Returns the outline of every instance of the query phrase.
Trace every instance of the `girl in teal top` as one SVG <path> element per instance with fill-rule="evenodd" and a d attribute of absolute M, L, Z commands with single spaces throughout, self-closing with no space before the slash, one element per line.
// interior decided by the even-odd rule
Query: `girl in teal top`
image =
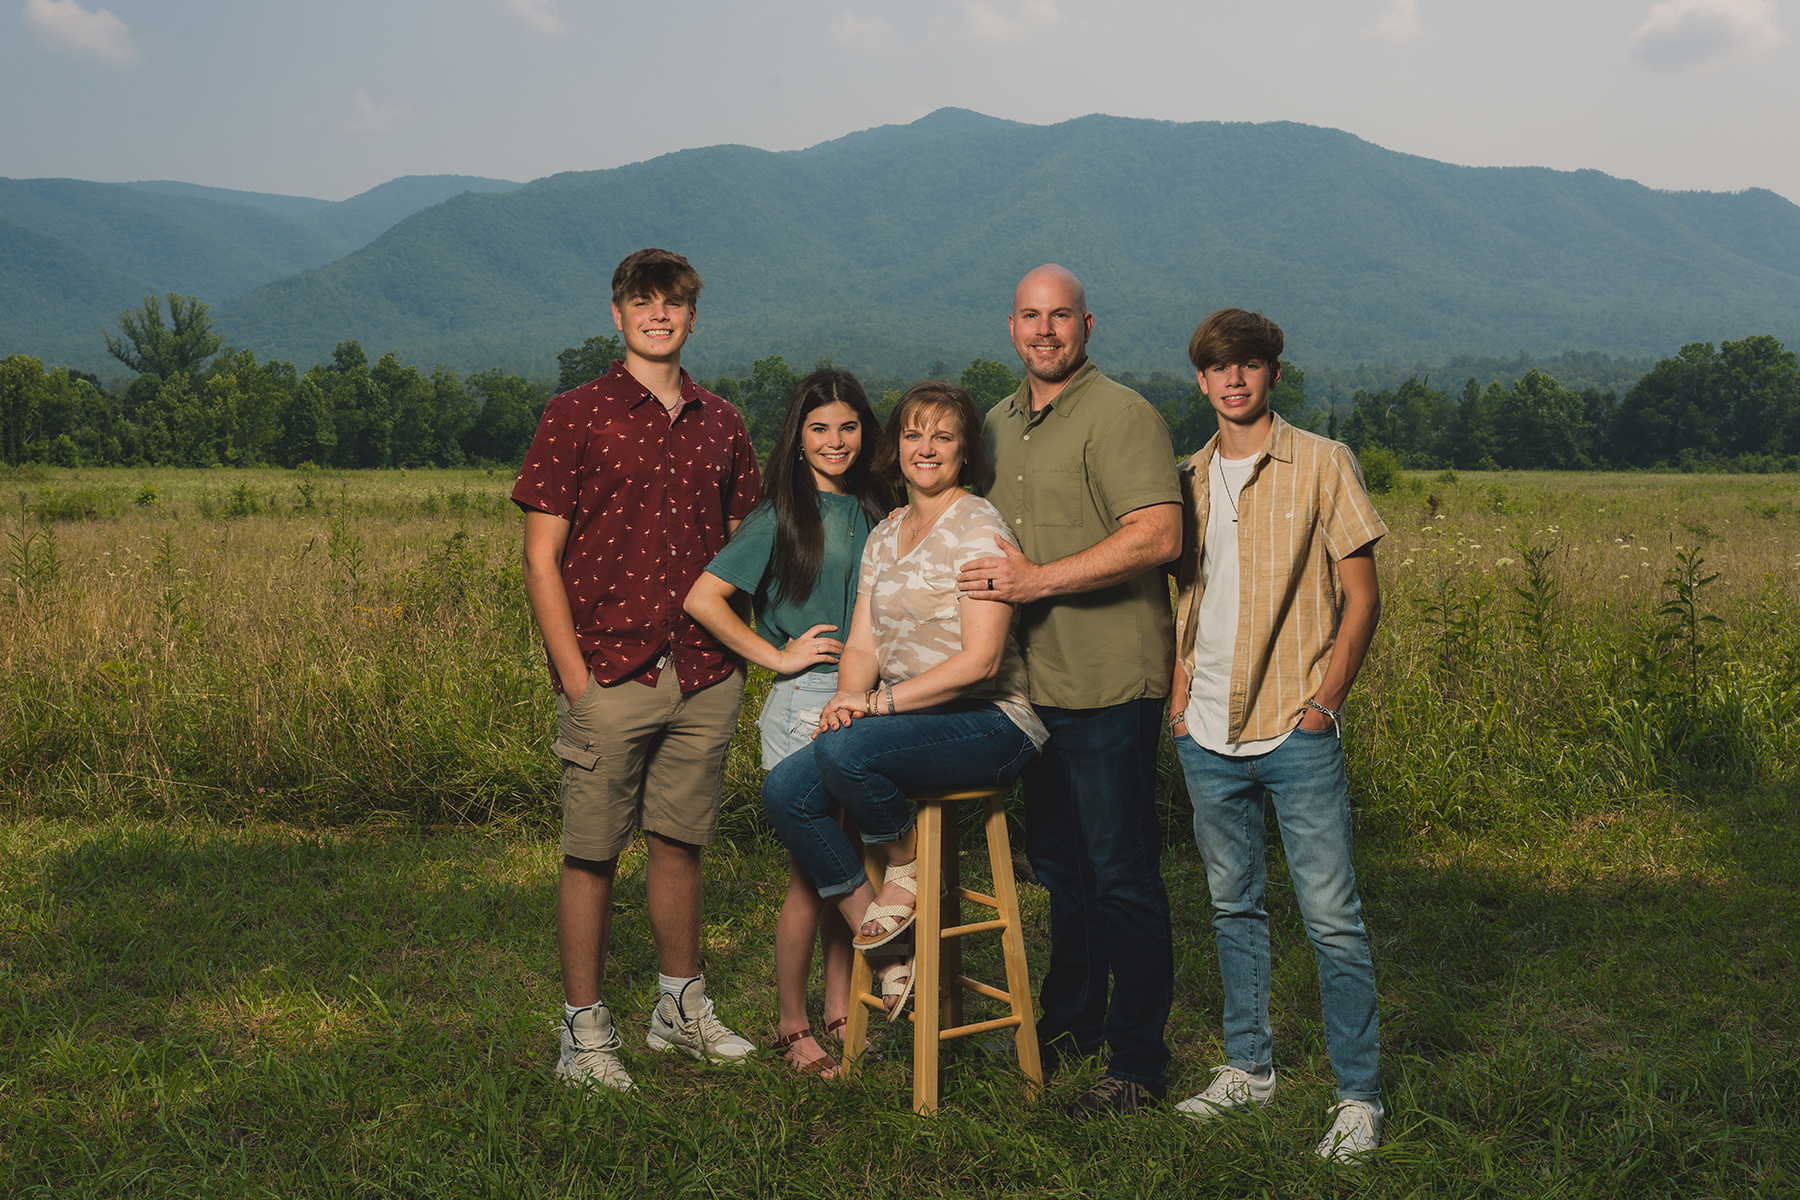
<path fill-rule="evenodd" d="M 694 585 L 685 602 L 686 611 L 733 652 L 777 674 L 760 719 L 764 769 L 809 746 L 823 706 L 836 691 L 837 663 L 856 598 L 857 575 L 867 534 L 896 504 L 891 487 L 868 470 L 881 429 L 863 388 L 846 370 L 822 369 L 800 380 L 763 474 L 764 497 Z M 851 932 L 834 906 L 822 901 L 811 879 L 790 858 L 790 880 L 775 934 L 780 1036 L 776 1044 L 800 1072 L 835 1076 L 837 1065 L 812 1037 L 804 995 L 816 929 L 822 947 L 826 1033 L 845 1025 L 850 1000 Z M 747 625 L 730 603 L 741 591 L 751 596 L 757 627 Z"/>

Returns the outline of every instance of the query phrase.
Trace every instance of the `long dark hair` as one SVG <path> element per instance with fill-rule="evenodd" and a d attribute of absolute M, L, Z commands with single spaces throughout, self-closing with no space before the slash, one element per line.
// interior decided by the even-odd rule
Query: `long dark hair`
<path fill-rule="evenodd" d="M 846 491 L 857 499 L 871 526 L 882 520 L 894 505 L 894 491 L 886 481 L 871 470 L 871 462 L 881 438 L 881 425 L 860 383 L 846 370 L 826 367 L 806 375 L 795 388 L 781 431 L 770 453 L 763 477 L 763 503 L 772 506 L 777 524 L 773 565 L 778 597 L 787 604 L 803 604 L 811 594 L 823 560 L 825 540 L 813 471 L 800 452 L 802 430 L 811 411 L 835 403 L 844 403 L 855 412 L 861 427 L 862 447 L 843 478 Z"/>

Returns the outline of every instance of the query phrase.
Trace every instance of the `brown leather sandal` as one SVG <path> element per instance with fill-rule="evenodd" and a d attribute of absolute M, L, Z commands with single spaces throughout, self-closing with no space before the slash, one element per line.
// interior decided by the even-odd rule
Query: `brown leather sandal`
<path fill-rule="evenodd" d="M 817 1075 L 824 1079 L 835 1079 L 838 1069 L 837 1061 L 828 1053 L 821 1053 L 820 1057 L 802 1062 L 795 1062 L 793 1047 L 801 1040 L 812 1036 L 810 1025 L 795 1032 L 780 1036 L 771 1044 L 771 1049 L 781 1052 L 790 1065 L 801 1075 Z"/>

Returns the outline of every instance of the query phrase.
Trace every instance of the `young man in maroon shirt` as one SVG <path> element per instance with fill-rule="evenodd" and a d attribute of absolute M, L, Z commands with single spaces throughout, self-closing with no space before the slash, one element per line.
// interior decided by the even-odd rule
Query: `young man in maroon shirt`
<path fill-rule="evenodd" d="M 758 499 L 758 475 L 744 421 L 731 404 L 695 385 L 680 365 L 681 349 L 694 327 L 701 280 L 684 257 L 648 248 L 626 257 L 612 276 L 612 314 L 627 351 L 607 375 L 554 398 L 546 408 L 512 496 L 525 513 L 524 580 L 558 694 L 559 736 L 552 749 L 562 761 L 563 836 L 557 919 L 565 997 L 558 1076 L 572 1086 L 632 1086 L 617 1052 L 622 1044 L 601 994 L 617 860 L 638 825 L 645 833 L 647 906 L 659 966 L 659 995 L 646 1040 L 651 1047 L 718 1061 L 743 1059 L 754 1047 L 717 1020 L 698 969 L 703 847 L 713 838 L 725 754 L 735 731 L 744 678 L 734 659 L 682 609 L 688 589 Z"/>

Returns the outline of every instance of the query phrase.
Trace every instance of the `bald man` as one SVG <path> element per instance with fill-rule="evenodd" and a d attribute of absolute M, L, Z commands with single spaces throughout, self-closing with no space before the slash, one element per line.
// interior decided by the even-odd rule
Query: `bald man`
<path fill-rule="evenodd" d="M 958 587 L 970 597 L 1020 605 L 1019 639 L 1029 668 L 1032 704 L 1052 734 L 1044 753 L 1024 775 L 1028 857 L 1051 902 L 1051 965 L 1042 982 L 1040 1032 L 1047 1068 L 1106 1052 L 1105 1075 L 1068 1107 L 1073 1119 L 1134 1111 L 1162 1097 L 1169 1053 L 1163 1035 L 1173 993 L 1171 914 L 1160 872 L 1160 831 L 1155 808 L 1155 761 L 1173 661 L 1172 610 L 1162 565 L 1178 556 L 1181 536 L 1180 492 L 1168 428 L 1144 398 L 1102 375 L 1086 357 L 1094 320 L 1077 277 L 1053 263 L 1030 271 L 1016 289 L 1008 328 L 1027 375 L 1019 391 L 989 412 L 984 431 L 995 471 L 983 490 L 1017 536 L 1023 553 L 1003 545 L 1001 557 L 974 560 L 959 574 Z"/>

